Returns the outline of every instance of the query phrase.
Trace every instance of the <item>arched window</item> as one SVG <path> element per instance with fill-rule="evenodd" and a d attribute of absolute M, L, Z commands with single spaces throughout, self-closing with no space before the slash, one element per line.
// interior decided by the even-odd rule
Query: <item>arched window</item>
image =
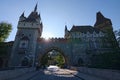
<path fill-rule="evenodd" d="M 91 40 L 89 40 L 89 48 L 92 49 L 94 48 L 94 42 Z"/>
<path fill-rule="evenodd" d="M 83 66 L 84 63 L 82 58 L 79 58 L 78 61 L 78 66 Z"/>
<path fill-rule="evenodd" d="M 19 47 L 19 48 L 23 48 L 24 49 L 28 48 L 29 38 L 27 37 L 23 37 L 20 42 Z"/>
<path fill-rule="evenodd" d="M 29 64 L 29 59 L 26 57 L 22 60 L 21 65 L 24 66 L 28 66 Z"/>

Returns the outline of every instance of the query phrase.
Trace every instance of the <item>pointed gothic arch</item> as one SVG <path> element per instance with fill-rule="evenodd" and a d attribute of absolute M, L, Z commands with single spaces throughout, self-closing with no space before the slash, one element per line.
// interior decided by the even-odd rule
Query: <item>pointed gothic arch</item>
<path fill-rule="evenodd" d="M 66 66 L 69 65 L 68 58 L 65 54 L 61 48 L 52 46 L 53 47 L 50 47 L 46 48 L 44 53 L 41 55 L 40 53 L 38 59 L 38 64 L 41 65 L 42 65 L 42 61 L 49 52 L 53 50 L 60 52 L 63 57 L 64 57 L 65 63 L 64 65 Z"/>

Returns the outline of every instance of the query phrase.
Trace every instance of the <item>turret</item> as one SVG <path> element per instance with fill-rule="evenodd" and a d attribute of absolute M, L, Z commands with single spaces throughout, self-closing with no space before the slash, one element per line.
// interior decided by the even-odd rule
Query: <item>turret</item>
<path fill-rule="evenodd" d="M 114 48 L 118 48 L 118 44 L 114 34 L 111 20 L 103 16 L 101 12 L 98 12 L 96 15 L 96 21 L 94 27 L 99 29 L 105 33 L 106 35 L 107 44 L 109 44 L 109 47 Z"/>
<path fill-rule="evenodd" d="M 26 19 L 25 15 L 24 17 L 24 11 L 19 18 L 19 21 L 22 21 Z"/>
<path fill-rule="evenodd" d="M 65 32 L 67 32 L 68 31 L 67 26 L 66 24 L 65 26 Z"/>
<path fill-rule="evenodd" d="M 65 25 L 65 33 L 64 37 L 67 38 L 68 38 L 69 32 L 67 28 L 67 25 Z"/>
<path fill-rule="evenodd" d="M 34 12 L 37 12 L 37 3 L 34 9 Z"/>
<path fill-rule="evenodd" d="M 94 25 L 94 27 L 99 29 L 105 32 L 112 31 L 113 30 L 112 25 L 112 24 L 111 20 L 103 16 L 101 12 L 97 12 L 96 17 L 96 21 Z"/>

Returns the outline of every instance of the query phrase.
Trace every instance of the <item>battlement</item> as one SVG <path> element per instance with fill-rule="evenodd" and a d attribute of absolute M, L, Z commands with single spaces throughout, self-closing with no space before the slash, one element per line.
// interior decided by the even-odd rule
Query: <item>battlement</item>
<path fill-rule="evenodd" d="M 56 38 L 51 38 L 47 39 L 43 38 L 38 38 L 38 42 L 67 42 L 69 40 L 65 38 L 58 38 L 54 37 Z"/>

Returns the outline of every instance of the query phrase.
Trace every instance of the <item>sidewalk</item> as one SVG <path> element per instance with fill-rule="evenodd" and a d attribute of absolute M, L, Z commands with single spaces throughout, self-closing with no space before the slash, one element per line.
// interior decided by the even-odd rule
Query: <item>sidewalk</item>
<path fill-rule="evenodd" d="M 88 74 L 83 73 L 79 72 L 77 72 L 79 73 L 75 75 L 76 77 L 81 78 L 84 80 L 108 80 L 100 77 L 99 77 Z"/>
<path fill-rule="evenodd" d="M 40 72 L 41 71 L 32 71 L 34 72 L 27 73 L 15 78 L 9 80 L 29 80 Z"/>

